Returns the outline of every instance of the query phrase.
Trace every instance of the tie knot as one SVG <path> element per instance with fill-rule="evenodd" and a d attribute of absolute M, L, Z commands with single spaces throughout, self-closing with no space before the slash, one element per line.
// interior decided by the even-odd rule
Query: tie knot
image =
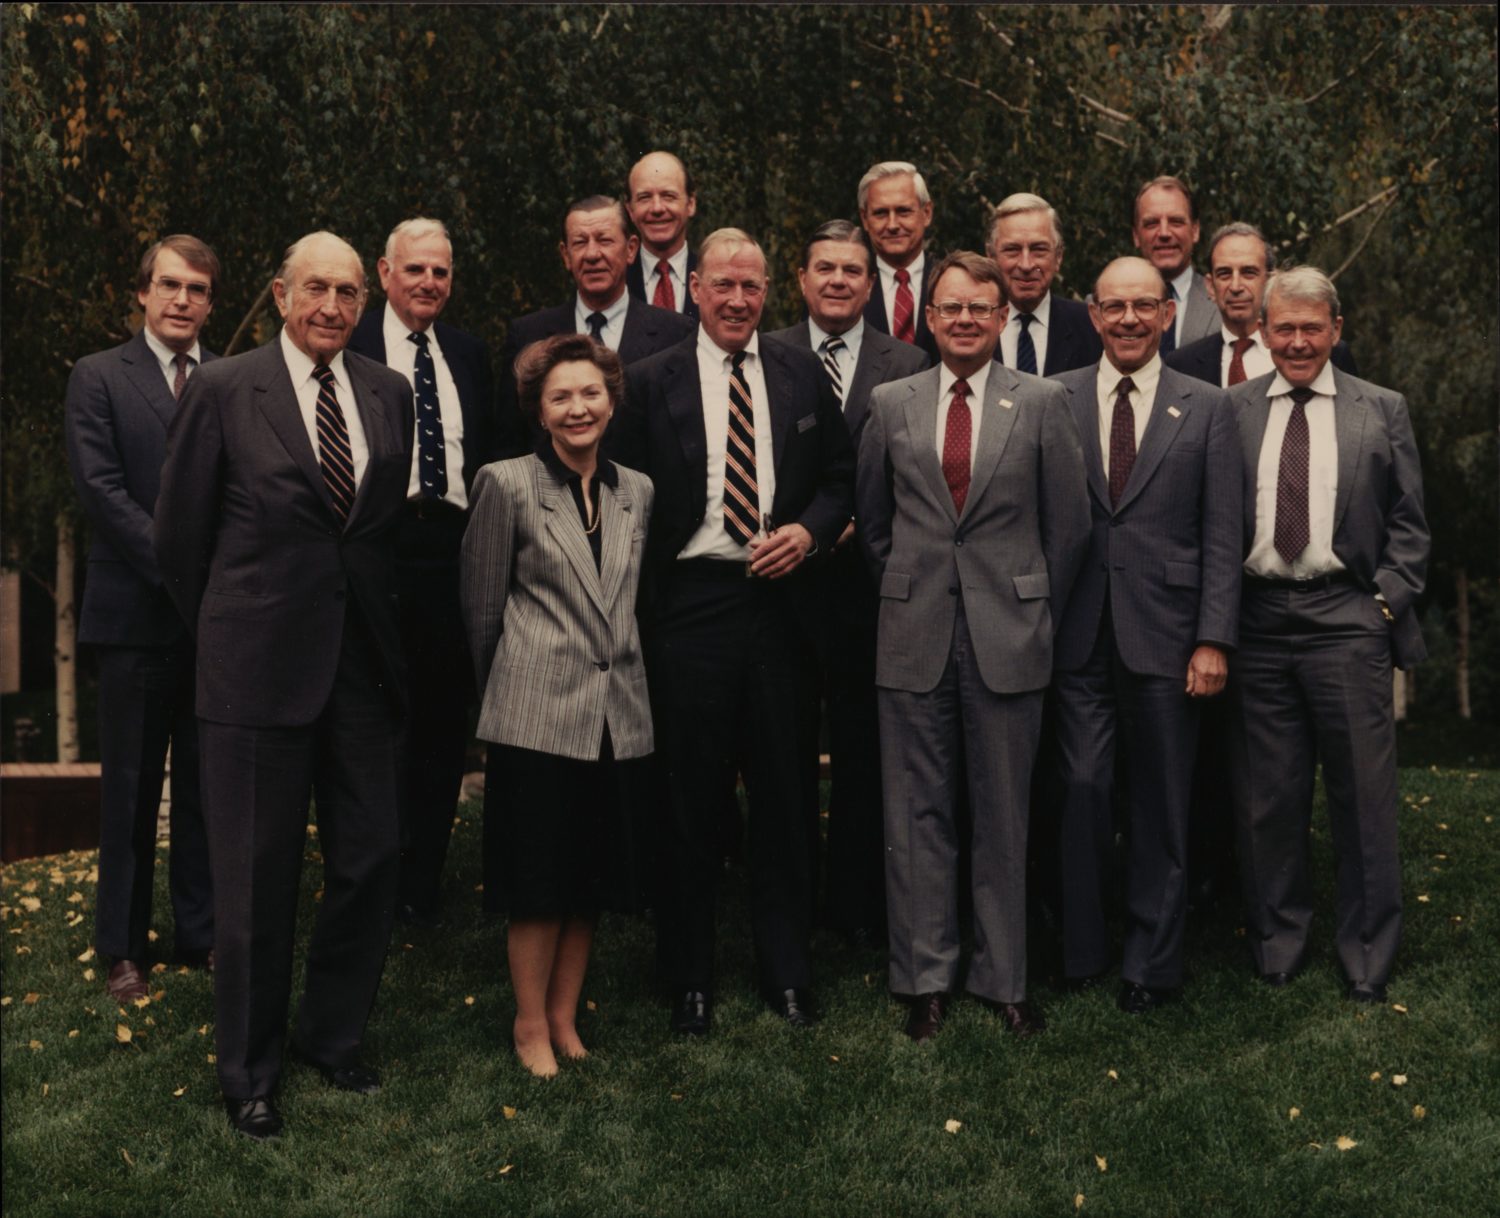
<path fill-rule="evenodd" d="M 1034 320 L 1034 314 L 1027 312 L 1023 312 L 1019 314 L 1019 321 L 1024 332 L 1029 332 L 1029 328 Z"/>
<path fill-rule="evenodd" d="M 1136 388 L 1131 377 L 1127 376 L 1121 379 L 1117 387 L 1117 395 L 1127 395 L 1133 392 Z"/>
<path fill-rule="evenodd" d="M 963 379 L 955 380 L 952 390 L 952 394 L 955 399 L 962 399 L 968 397 L 970 390 L 967 381 Z"/>
<path fill-rule="evenodd" d="M 1177 291 L 1174 283 L 1170 283 L 1167 285 L 1168 289 L 1169 299 L 1175 301 L 1179 299 Z"/>
<path fill-rule="evenodd" d="M 844 350 L 846 345 L 843 339 L 839 336 L 830 336 L 824 340 L 822 349 L 825 354 L 838 352 Z"/>
<path fill-rule="evenodd" d="M 1243 337 L 1234 340 L 1232 344 L 1233 351 L 1237 355 L 1242 356 L 1250 347 L 1254 345 L 1254 339 L 1250 337 Z"/>
<path fill-rule="evenodd" d="M 664 279 L 670 275 L 671 265 L 668 259 L 662 258 L 658 263 L 656 269 L 657 274 Z"/>
<path fill-rule="evenodd" d="M 733 373 L 739 375 L 742 371 L 746 356 L 745 352 L 742 350 L 733 353 L 730 358 Z"/>
<path fill-rule="evenodd" d="M 408 336 L 409 341 L 413 342 L 420 349 L 425 350 L 428 346 L 429 339 L 425 331 L 411 332 Z"/>
<path fill-rule="evenodd" d="M 313 370 L 313 375 L 324 388 L 331 388 L 335 386 L 336 382 L 330 368 L 325 364 L 317 364 Z"/>
<path fill-rule="evenodd" d="M 1291 390 L 1290 397 L 1296 405 L 1303 406 L 1315 395 L 1315 391 L 1309 387 L 1299 387 Z"/>
<path fill-rule="evenodd" d="M 895 278 L 897 283 L 903 286 L 909 285 L 910 279 L 910 274 L 904 267 L 895 271 Z"/>
<path fill-rule="evenodd" d="M 187 354 L 183 352 L 174 353 L 173 364 L 178 368 L 185 371 L 194 365 L 194 360 Z"/>

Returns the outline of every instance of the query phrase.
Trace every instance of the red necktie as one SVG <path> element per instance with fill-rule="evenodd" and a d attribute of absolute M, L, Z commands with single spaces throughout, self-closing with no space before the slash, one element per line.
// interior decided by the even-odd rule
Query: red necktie
<path fill-rule="evenodd" d="M 653 306 L 675 311 L 675 295 L 670 276 L 670 263 L 665 258 L 658 262 L 657 271 L 658 278 L 652 301 Z"/>
<path fill-rule="evenodd" d="M 191 357 L 184 353 L 176 353 L 173 361 L 176 368 L 172 389 L 173 394 L 175 399 L 180 399 L 185 386 L 188 375 L 188 368 L 192 362 Z"/>
<path fill-rule="evenodd" d="M 910 275 L 905 268 L 895 271 L 895 278 L 898 284 L 895 294 L 892 318 L 892 335 L 903 342 L 914 344 L 915 340 L 913 321 L 914 315 L 914 302 L 910 286 Z"/>
<path fill-rule="evenodd" d="M 1242 382 L 1247 379 L 1243 359 L 1244 355 L 1254 342 L 1251 337 L 1235 339 L 1232 345 L 1233 352 L 1228 372 L 1227 386 L 1233 386 Z"/>
<path fill-rule="evenodd" d="M 1314 394 L 1310 388 L 1303 387 L 1291 390 L 1292 408 L 1282 443 L 1279 465 L 1273 542 L 1277 552 L 1289 566 L 1306 548 L 1310 541 L 1309 498 L 1310 466 L 1310 433 L 1304 405 Z"/>
<path fill-rule="evenodd" d="M 1129 395 L 1134 388 L 1132 378 L 1126 377 L 1119 382 L 1112 418 L 1110 438 L 1109 488 L 1112 507 L 1117 507 L 1128 481 L 1136 455 L 1135 424 L 1132 406 Z"/>
<path fill-rule="evenodd" d="M 970 388 L 965 380 L 957 380 L 952 387 L 952 398 L 947 416 L 942 457 L 942 470 L 954 502 L 956 512 L 962 514 L 970 483 L 970 466 L 972 415 L 966 399 Z"/>

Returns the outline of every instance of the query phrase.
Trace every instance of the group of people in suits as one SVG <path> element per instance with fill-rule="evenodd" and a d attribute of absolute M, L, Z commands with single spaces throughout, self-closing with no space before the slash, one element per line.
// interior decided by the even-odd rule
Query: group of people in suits
<path fill-rule="evenodd" d="M 737 780 L 748 793 L 748 889 L 757 982 L 769 1007 L 794 1028 L 817 1021 L 809 947 L 824 869 L 825 920 L 856 943 L 884 945 L 912 1039 L 930 1040 L 964 988 L 1021 1037 L 1046 1027 L 1027 991 L 1027 871 L 1055 880 L 1064 982 L 1085 990 L 1119 968 L 1119 1007 L 1138 1016 L 1178 997 L 1198 821 L 1232 826 L 1253 960 L 1268 985 L 1287 985 L 1303 964 L 1312 909 L 1305 850 L 1315 764 L 1322 764 L 1339 870 L 1336 948 L 1353 1000 L 1383 1001 L 1401 927 L 1391 668 L 1423 657 L 1415 612 L 1430 546 L 1406 401 L 1352 375 L 1335 286 L 1314 267 L 1280 271 L 1260 230 L 1234 222 L 1211 237 L 1206 277 L 1191 266 L 1199 232 L 1194 197 L 1178 178 L 1154 178 L 1134 199 L 1134 255 L 1103 267 L 1086 302 L 1055 293 L 1065 246 L 1058 212 L 1034 193 L 1001 201 L 980 252 L 927 250 L 933 200 L 909 162 L 875 164 L 856 188 L 859 223 L 833 219 L 808 236 L 797 271 L 806 317 L 788 330 L 760 333 L 771 275 L 752 235 L 722 227 L 688 249 L 697 195 L 680 159 L 653 151 L 632 167 L 625 201 L 592 194 L 565 210 L 558 252 L 576 288 L 572 301 L 513 320 L 497 386 L 483 344 L 439 320 L 453 290 L 453 243 L 437 220 L 397 224 L 377 265 L 386 305 L 368 313 L 361 257 L 331 232 L 310 233 L 288 248 L 273 285 L 283 330 L 263 348 L 218 362 L 197 343 L 220 277 L 214 252 L 194 237 L 167 237 L 145 253 L 136 287 L 146 326 L 125 346 L 78 361 L 67 394 L 68 456 L 94 532 L 82 623 L 99 657 L 104 792 L 97 943 L 121 1002 L 143 993 L 154 821 L 168 741 L 172 748 L 172 890 L 178 955 L 215 972 L 217 1068 L 232 1127 L 251 1138 L 276 1137 L 302 846 L 314 797 L 326 877 L 290 1047 L 338 1088 L 370 1094 L 380 1081 L 360 1052 L 394 919 L 435 920 L 474 702 L 487 745 L 484 905 L 507 915 L 517 1057 L 540 1076 L 585 1053 L 575 1016 L 600 909 L 653 907 L 671 1030 L 702 1037 L 714 1023 L 717 886 Z M 1117 825 L 1127 828 L 1123 941 L 1116 948 L 1107 893 Z M 818 739 L 826 714 L 832 781 L 826 862 L 818 856 Z M 1232 815 L 1204 795 L 1229 788 Z"/>

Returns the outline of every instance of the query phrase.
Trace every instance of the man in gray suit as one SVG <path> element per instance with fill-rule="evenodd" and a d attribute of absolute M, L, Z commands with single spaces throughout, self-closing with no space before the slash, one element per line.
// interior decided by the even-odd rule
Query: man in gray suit
<path fill-rule="evenodd" d="M 400 373 L 345 349 L 365 298 L 365 276 L 356 251 L 331 233 L 317 231 L 290 246 L 272 287 L 285 324 L 279 336 L 255 351 L 205 366 L 191 381 L 171 427 L 155 526 L 155 548 L 168 590 L 197 639 L 197 706 L 215 902 L 217 1072 L 233 1128 L 251 1138 L 275 1137 L 282 1122 L 270 1099 L 281 1071 L 292 970 L 297 898 L 310 797 L 315 790 L 326 889 L 311 938 L 295 1048 L 337 1088 L 366 1094 L 379 1089 L 378 1074 L 359 1063 L 360 1042 L 378 987 L 394 914 L 399 856 L 398 743 L 406 691 L 391 536 L 406 499 L 415 424 L 411 386 Z"/>
<path fill-rule="evenodd" d="M 1174 997 L 1181 984 L 1189 803 L 1199 726 L 1197 701 L 1221 692 L 1236 634 L 1240 588 L 1238 540 L 1241 512 L 1235 430 L 1221 391 L 1163 367 L 1157 349 L 1175 310 L 1159 273 L 1145 260 L 1129 257 L 1110 262 L 1095 284 L 1090 311 L 1105 353 L 1099 364 L 1060 376 L 1085 448 L 1092 529 L 1089 553 L 1057 632 L 1054 681 L 1058 753 L 1064 796 L 1061 823 L 1064 973 L 1073 982 L 1092 981 L 1108 967 L 1110 947 L 1101 893 L 1101 875 L 1113 833 L 1110 801 L 1117 743 L 1129 754 L 1128 788 L 1130 847 L 1120 1009 L 1141 1014 Z"/>
<path fill-rule="evenodd" d="M 1192 270 L 1192 254 L 1200 233 L 1195 198 L 1183 180 L 1173 176 L 1160 176 L 1142 185 L 1134 202 L 1132 233 L 1136 249 L 1158 269 L 1168 286 L 1169 297 L 1176 303 L 1176 321 L 1163 332 L 1159 351 L 1164 355 L 1218 330 L 1221 317 L 1203 278 Z"/>
<path fill-rule="evenodd" d="M 1424 588 L 1430 547 L 1419 460 L 1405 398 L 1331 367 L 1330 354 L 1343 328 L 1335 285 L 1316 267 L 1277 272 L 1267 290 L 1263 326 L 1276 370 L 1232 389 L 1244 465 L 1244 576 L 1239 652 L 1230 678 L 1232 782 L 1248 935 L 1258 974 L 1272 986 L 1284 986 L 1302 966 L 1313 907 L 1306 852 L 1315 766 L 1321 763 L 1337 869 L 1335 945 L 1352 1001 L 1384 1003 L 1401 927 L 1400 867 L 1397 840 L 1398 797 L 1391 664 L 1407 669 L 1426 655 L 1415 606 Z"/>
<path fill-rule="evenodd" d="M 216 358 L 198 343 L 201 329 L 212 310 L 220 263 L 211 248 L 195 237 L 177 234 L 153 244 L 141 261 L 135 289 L 145 318 L 142 330 L 122 346 L 80 358 L 69 379 L 65 403 L 65 431 L 69 463 L 92 532 L 78 641 L 93 648 L 97 665 L 101 784 L 101 823 L 95 946 L 107 965 L 107 991 L 118 1002 L 132 1002 L 147 995 L 147 951 L 157 819 L 168 746 L 172 752 L 169 874 L 177 960 L 213 968 L 213 914 L 207 839 L 200 800 L 197 732 L 193 709 L 194 659 L 191 640 L 165 588 L 150 538 L 169 426 L 188 381 L 200 364 Z"/>
<path fill-rule="evenodd" d="M 808 600 L 819 609 L 811 628 L 818 647 L 822 694 L 826 701 L 832 782 L 826 872 L 825 914 L 828 922 L 858 946 L 885 942 L 884 857 L 874 665 L 878 598 L 849 523 L 826 562 L 809 573 L 818 592 Z M 856 451 L 868 413 L 870 395 L 876 386 L 912 375 L 928 366 L 926 352 L 867 326 L 863 316 L 875 276 L 874 256 L 857 225 L 843 219 L 823 223 L 805 245 L 798 277 L 809 319 L 768 336 L 817 353 L 840 404 Z"/>
<path fill-rule="evenodd" d="M 1042 693 L 1051 675 L 1053 634 L 1086 549 L 1089 527 L 1085 470 L 1079 437 L 1060 387 L 1000 365 L 993 358 L 1005 317 L 999 267 L 979 254 L 959 250 L 936 266 L 927 317 L 943 361 L 939 367 L 875 389 L 861 444 L 855 491 L 859 534 L 878 584 L 880 604 L 876 661 L 884 790 L 891 990 L 912 999 L 905 1032 L 920 1043 L 934 1035 L 943 1023 L 959 974 L 957 797 L 962 764 L 972 813 L 973 956 L 965 984 L 1019 1035 L 1032 1035 L 1045 1027 L 1040 1011 L 1026 1002 L 1025 871 L 1029 787 L 1040 731 Z"/>

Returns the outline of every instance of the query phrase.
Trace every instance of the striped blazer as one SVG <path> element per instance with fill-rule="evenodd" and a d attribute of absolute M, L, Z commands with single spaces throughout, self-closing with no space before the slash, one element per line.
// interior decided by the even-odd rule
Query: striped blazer
<path fill-rule="evenodd" d="M 571 492 L 538 456 L 530 455 L 483 466 L 474 480 L 470 518 L 462 548 L 462 607 L 481 699 L 477 736 L 487 741 L 583 760 L 598 759 L 606 723 L 616 759 L 641 757 L 653 751 L 652 726 L 635 607 L 645 538 L 654 494 L 650 478 L 617 464 L 618 488 L 600 484 L 601 563 L 598 571 Z"/>

